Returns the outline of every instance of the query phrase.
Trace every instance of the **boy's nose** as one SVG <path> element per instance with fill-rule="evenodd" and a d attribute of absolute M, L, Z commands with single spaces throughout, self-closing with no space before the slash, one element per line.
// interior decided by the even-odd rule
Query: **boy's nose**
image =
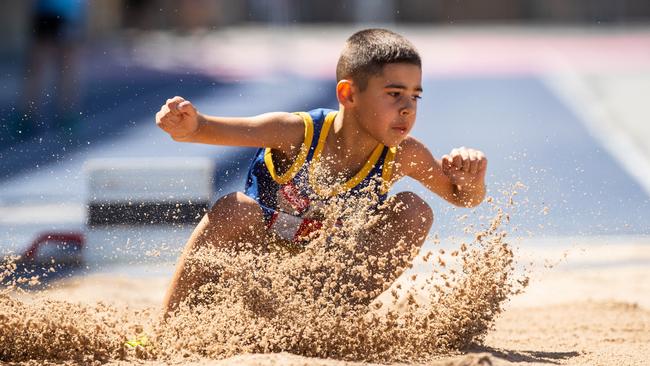
<path fill-rule="evenodd" d="M 409 103 L 400 110 L 400 115 L 405 117 L 415 113 L 415 109 L 413 105 Z"/>

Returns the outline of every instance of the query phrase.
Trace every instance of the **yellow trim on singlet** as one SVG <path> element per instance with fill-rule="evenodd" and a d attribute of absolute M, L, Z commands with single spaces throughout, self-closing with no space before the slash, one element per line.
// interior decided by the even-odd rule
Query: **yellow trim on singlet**
<path fill-rule="evenodd" d="M 378 160 L 383 150 L 384 146 L 382 143 L 378 144 L 371 154 L 368 160 L 359 172 L 349 180 L 342 184 L 337 184 L 330 188 L 326 189 L 321 189 L 317 184 L 314 171 L 315 166 L 319 159 L 321 154 L 330 128 L 338 112 L 334 111 L 329 113 L 326 117 L 322 127 L 318 143 L 315 149 L 311 163 L 309 165 L 309 182 L 313 190 L 321 197 L 333 197 L 351 189 L 358 185 L 368 174 L 372 169 Z"/>
<path fill-rule="evenodd" d="M 278 176 L 275 169 L 272 157 L 272 148 L 266 148 L 264 158 L 265 164 L 271 176 L 278 184 L 282 185 L 288 183 L 298 172 L 305 162 L 312 143 L 314 131 L 314 126 L 313 121 L 309 113 L 301 112 L 297 112 L 294 114 L 301 116 L 304 122 L 305 127 L 304 140 L 299 153 L 295 160 L 288 170 L 282 175 Z"/>
<path fill-rule="evenodd" d="M 382 170 L 382 178 L 380 194 L 386 194 L 390 189 L 392 176 L 394 165 L 394 159 L 397 151 L 397 147 L 390 147 L 384 159 Z"/>

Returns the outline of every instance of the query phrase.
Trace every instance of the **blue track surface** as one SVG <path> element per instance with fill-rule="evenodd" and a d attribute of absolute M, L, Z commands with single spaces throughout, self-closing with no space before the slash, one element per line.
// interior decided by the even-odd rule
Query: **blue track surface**
<path fill-rule="evenodd" d="M 457 146 L 475 147 L 483 150 L 489 158 L 488 183 L 491 195 L 499 197 L 498 189 L 507 187 L 519 180 L 529 188 L 517 196 L 518 212 L 513 215 L 514 222 L 523 230 L 546 235 L 650 234 L 650 207 L 649 198 L 638 183 L 610 156 L 588 132 L 581 121 L 537 78 L 505 78 L 429 79 L 424 82 L 425 95 L 419 107 L 418 118 L 413 134 L 424 141 L 438 158 Z M 451 218 L 438 216 L 438 226 L 444 228 Z M 432 205 L 443 211 L 440 200 L 430 199 Z M 549 208 L 548 215 L 540 213 L 545 206 Z"/>
<path fill-rule="evenodd" d="M 424 98 L 420 103 L 417 122 L 413 134 L 427 144 L 437 158 L 461 145 L 482 149 L 489 158 L 488 185 L 490 195 L 500 199 L 499 190 L 509 188 L 516 182 L 521 182 L 529 188 L 521 191 L 515 199 L 519 206 L 510 210 L 513 223 L 521 233 L 530 232 L 534 235 L 579 235 L 626 234 L 649 235 L 650 201 L 638 183 L 634 181 L 588 132 L 581 121 L 539 80 L 533 77 L 473 78 L 429 78 L 424 81 Z M 154 125 L 152 116 L 146 116 L 129 131 L 125 130 L 102 143 L 95 143 L 14 179 L 6 180 L 0 188 L 0 203 L 58 201 L 83 205 L 86 198 L 84 177 L 81 171 L 85 159 L 107 157 L 170 156 L 206 156 L 214 159 L 217 169 L 215 180 L 217 194 L 214 198 L 234 190 L 243 190 L 243 179 L 254 150 L 181 144 L 172 142 Z M 283 80 L 274 83 L 241 85 L 218 88 L 194 100 L 205 114 L 247 115 L 274 110 L 306 110 L 318 107 L 336 108 L 333 81 Z M 442 237 L 463 235 L 462 228 L 466 223 L 459 224 L 455 218 L 471 210 L 455 209 L 414 182 L 406 179 L 397 184 L 393 191 L 412 190 L 420 194 L 431 204 L 436 214 L 434 229 Z M 19 248 L 46 226 L 62 227 L 50 222 L 41 224 L 0 224 L 0 228 L 5 232 L 1 247 Z M 477 220 L 480 215 L 492 217 L 489 205 L 484 204 L 471 217 L 480 224 L 488 222 L 487 218 Z M 137 235 L 139 228 L 129 228 L 129 235 Z M 22 155 L 41 150 L 20 150 Z M 83 221 L 79 220 L 73 227 L 83 227 Z M 548 216 L 542 212 L 548 206 Z"/>
<path fill-rule="evenodd" d="M 513 223 L 520 232 L 529 232 L 535 235 L 650 235 L 650 200 L 638 183 L 612 158 L 588 132 L 581 121 L 539 79 L 532 77 L 490 78 L 467 78 L 429 79 L 424 81 L 424 97 L 419 106 L 417 122 L 412 134 L 425 143 L 437 158 L 456 147 L 465 146 L 482 149 L 489 158 L 488 184 L 489 194 L 497 198 L 504 196 L 498 191 L 511 187 L 518 181 L 528 187 L 520 191 L 515 200 L 517 207 L 510 210 Z M 455 219 L 470 210 L 454 209 L 413 181 L 406 179 L 394 186 L 394 191 L 414 190 L 428 201 L 436 213 L 435 229 L 442 237 L 462 235 L 462 227 Z M 245 153 L 236 155 L 239 159 L 227 163 L 231 167 L 237 167 L 240 173 L 231 179 L 243 182 L 243 175 L 249 161 Z M 323 100 L 323 104 L 306 107 L 338 107 L 334 96 Z M 481 207 L 473 217 L 492 215 L 487 207 Z M 333 83 L 323 87 L 325 95 L 328 87 L 335 88 Z"/>

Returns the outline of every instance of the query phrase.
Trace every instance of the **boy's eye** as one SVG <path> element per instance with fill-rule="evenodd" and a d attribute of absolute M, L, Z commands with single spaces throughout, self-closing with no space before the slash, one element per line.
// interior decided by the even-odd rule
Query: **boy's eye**
<path fill-rule="evenodd" d="M 402 96 L 402 93 L 398 91 L 389 91 L 391 92 L 387 92 L 387 93 L 389 96 L 397 98 Z M 419 95 L 414 95 L 410 97 L 412 98 L 411 99 L 418 101 L 417 100 L 421 99 L 421 96 Z"/>

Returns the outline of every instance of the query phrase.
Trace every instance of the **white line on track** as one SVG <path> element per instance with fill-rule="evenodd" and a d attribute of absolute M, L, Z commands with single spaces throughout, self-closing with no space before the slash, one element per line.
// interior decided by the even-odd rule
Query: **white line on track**
<path fill-rule="evenodd" d="M 637 113 L 622 115 L 606 97 L 600 96 L 588 82 L 587 75 L 583 75 L 561 57 L 554 57 L 552 61 L 555 65 L 553 72 L 546 73 L 541 79 L 580 119 L 588 130 L 617 161 L 642 187 L 650 197 L 650 155 L 643 145 L 640 145 L 634 135 L 637 130 L 629 127 L 641 123 L 650 123 L 650 116 L 644 115 L 648 113 L 630 100 L 626 109 L 636 109 Z M 620 118 L 627 118 L 626 123 L 621 123 Z M 547 54 L 551 57 L 553 52 L 549 50 Z M 635 116 L 632 121 L 630 115 Z"/>

